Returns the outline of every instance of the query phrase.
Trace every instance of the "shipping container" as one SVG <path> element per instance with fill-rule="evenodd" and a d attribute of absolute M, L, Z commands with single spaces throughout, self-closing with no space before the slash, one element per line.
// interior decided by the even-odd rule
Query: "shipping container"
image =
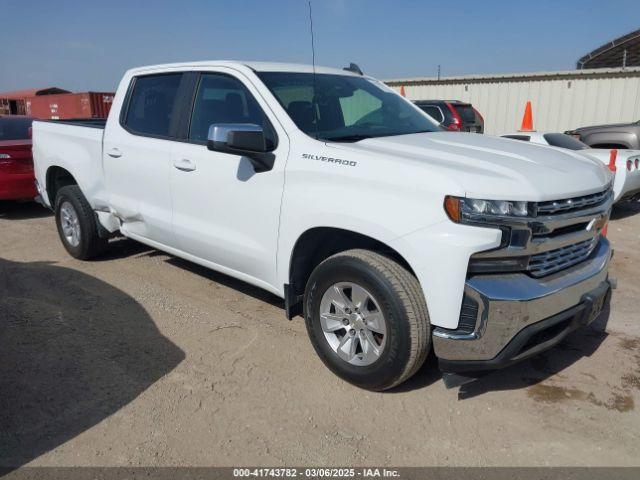
<path fill-rule="evenodd" d="M 18 91 L 4 92 L 0 93 L 0 114 L 7 115 L 26 115 L 26 99 L 28 98 L 53 94 L 72 93 L 66 90 L 56 87 L 47 87 L 45 88 L 41 88 L 22 90 Z"/>
<path fill-rule="evenodd" d="M 0 96 L 0 115 L 25 115 L 26 112 L 25 107 L 25 99 L 19 99 L 1 98 Z"/>
<path fill-rule="evenodd" d="M 35 118 L 44 119 L 73 119 L 106 118 L 112 105 L 114 94 L 113 92 L 86 92 L 82 93 L 76 93 L 58 94 L 34 97 L 25 99 L 25 106 L 26 114 Z"/>

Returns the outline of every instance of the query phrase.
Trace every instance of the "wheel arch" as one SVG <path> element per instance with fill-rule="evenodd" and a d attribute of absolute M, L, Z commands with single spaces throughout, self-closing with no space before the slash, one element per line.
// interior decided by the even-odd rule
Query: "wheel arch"
<path fill-rule="evenodd" d="M 340 252 L 356 248 L 364 249 L 378 252 L 390 257 L 409 271 L 412 275 L 416 276 L 408 261 L 395 249 L 384 242 L 368 235 L 343 228 L 322 226 L 310 228 L 299 235 L 293 246 L 289 260 L 288 281 L 284 289 L 286 314 L 289 319 L 302 314 L 302 299 L 307 281 L 314 268 L 328 257 Z"/>
<path fill-rule="evenodd" d="M 638 142 L 638 138 L 634 133 L 621 131 L 597 131 L 595 132 L 582 134 L 580 140 L 587 144 L 593 148 L 607 148 L 630 149 Z"/>
<path fill-rule="evenodd" d="M 56 165 L 48 167 L 46 174 L 46 189 L 49 202 L 52 208 L 55 209 L 56 197 L 57 193 L 62 187 L 72 185 L 78 185 L 78 183 L 74 176 L 66 169 Z"/>
<path fill-rule="evenodd" d="M 618 143 L 596 143 L 591 146 L 592 148 L 599 149 L 630 149 L 629 145 Z"/>

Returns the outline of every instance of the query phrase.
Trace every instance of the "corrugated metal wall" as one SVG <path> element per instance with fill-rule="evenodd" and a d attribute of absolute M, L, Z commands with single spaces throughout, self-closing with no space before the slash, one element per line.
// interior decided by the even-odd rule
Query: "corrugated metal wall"
<path fill-rule="evenodd" d="M 606 123 L 640 121 L 640 68 L 622 69 L 584 70 L 561 72 L 472 76 L 461 77 L 389 80 L 385 82 L 397 90 L 404 86 L 407 98 L 412 100 L 429 99 L 451 99 L 471 102 L 485 118 L 485 134 L 500 134 L 518 130 L 520 126 L 526 101 L 531 100 L 533 109 L 534 127 L 539 131 L 564 131 L 582 126 Z"/>

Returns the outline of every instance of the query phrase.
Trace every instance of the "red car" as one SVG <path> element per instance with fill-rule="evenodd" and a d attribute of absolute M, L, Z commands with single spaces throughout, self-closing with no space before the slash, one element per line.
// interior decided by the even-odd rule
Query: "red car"
<path fill-rule="evenodd" d="M 0 200 L 33 199 L 37 194 L 33 166 L 31 131 L 32 117 L 13 116 L 0 116 Z"/>

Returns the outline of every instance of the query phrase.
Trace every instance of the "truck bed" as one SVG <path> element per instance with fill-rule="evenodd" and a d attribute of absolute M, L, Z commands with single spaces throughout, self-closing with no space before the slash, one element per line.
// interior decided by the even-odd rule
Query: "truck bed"
<path fill-rule="evenodd" d="M 42 122 L 71 125 L 89 127 L 93 128 L 104 129 L 106 124 L 107 118 L 93 118 L 91 119 L 73 119 L 55 120 L 47 119 L 37 120 L 35 121 Z"/>
<path fill-rule="evenodd" d="M 65 170 L 71 174 L 85 194 L 91 205 L 95 208 L 105 193 L 102 163 L 103 137 L 106 120 L 102 119 L 72 119 L 70 120 L 35 120 L 32 127 L 33 137 L 33 154 L 35 175 L 40 188 L 39 192 L 45 204 L 53 207 L 54 199 L 49 199 L 46 189 L 47 177 L 51 167 Z"/>

